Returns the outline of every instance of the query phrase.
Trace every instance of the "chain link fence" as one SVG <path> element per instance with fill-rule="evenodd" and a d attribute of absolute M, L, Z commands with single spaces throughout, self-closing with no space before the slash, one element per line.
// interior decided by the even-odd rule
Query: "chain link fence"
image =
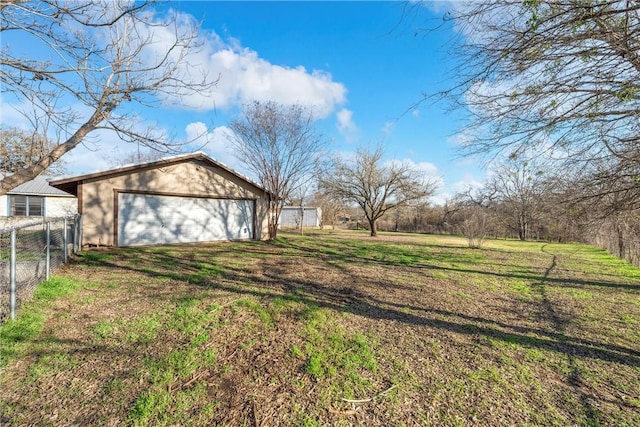
<path fill-rule="evenodd" d="M 38 284 L 49 278 L 51 273 L 67 261 L 69 254 L 78 251 L 80 247 L 80 215 L 68 218 L 45 218 L 36 222 L 26 222 L 0 231 L 0 324 L 10 318 L 14 320 L 19 307 L 26 301 L 31 298 Z"/>

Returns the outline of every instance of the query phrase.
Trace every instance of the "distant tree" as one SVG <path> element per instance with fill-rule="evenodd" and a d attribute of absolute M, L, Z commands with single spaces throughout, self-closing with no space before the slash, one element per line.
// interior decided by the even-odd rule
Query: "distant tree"
<path fill-rule="evenodd" d="M 610 191 L 625 196 L 627 203 L 620 203 L 619 209 L 633 209 L 640 204 L 640 121 L 640 2 L 625 0 L 579 0 L 551 1 L 494 0 L 451 3 L 453 8 L 447 15 L 460 35 L 453 51 L 457 57 L 455 73 L 458 84 L 441 93 L 471 113 L 472 120 L 465 132 L 467 153 L 482 155 L 536 153 L 555 159 L 566 168 L 571 166 L 597 180 L 593 183 L 602 191 L 588 191 L 595 200 Z M 602 180 L 624 182 L 604 189 Z M 601 173 L 597 164 L 606 164 L 606 174 Z"/>
<path fill-rule="evenodd" d="M 330 165 L 321 175 L 319 186 L 323 192 L 330 194 L 348 203 L 356 204 L 363 212 L 369 225 L 371 236 L 377 236 L 377 221 L 387 212 L 391 210 L 426 200 L 434 192 L 435 184 L 423 176 L 421 172 L 417 170 L 407 163 L 394 161 L 384 164 L 383 159 L 384 152 L 380 145 L 374 149 L 358 149 L 354 160 L 350 161 L 338 156 L 334 157 Z"/>
<path fill-rule="evenodd" d="M 444 203 L 440 208 L 440 215 L 436 223 L 436 230 L 439 232 L 449 233 L 457 229 L 459 222 L 460 213 L 464 211 L 467 206 L 466 201 L 462 194 L 457 194 L 452 197 L 446 199 Z"/>
<path fill-rule="evenodd" d="M 29 126 L 29 134 L 46 136 L 52 143 L 42 155 L 33 157 L 19 171 L 0 180 L 0 194 L 34 178 L 84 141 L 96 130 L 111 130 L 122 140 L 131 141 L 160 150 L 171 151 L 176 146 L 151 128 L 140 128 L 137 114 L 141 107 L 152 106 L 170 102 L 176 103 L 194 93 L 207 93 L 215 83 L 187 66 L 188 54 L 197 44 L 196 27 L 170 13 L 160 18 L 155 17 L 149 6 L 156 2 L 117 0 L 104 2 L 53 0 L 24 1 L 10 0 L 0 2 L 0 33 L 4 41 L 0 53 L 0 82 L 2 86 L 4 109 L 8 104 L 23 115 Z M 12 37 L 20 39 L 18 43 L 8 42 Z M 137 109 L 127 106 L 131 102 Z"/>
<path fill-rule="evenodd" d="M 167 155 L 167 153 L 163 151 L 159 151 L 149 148 L 145 150 L 139 149 L 133 152 L 125 154 L 109 159 L 109 163 L 114 167 L 117 167 L 130 164 L 135 164 L 151 162 L 161 159 Z"/>
<path fill-rule="evenodd" d="M 248 167 L 257 176 L 258 180 L 272 195 L 269 204 L 270 213 L 269 226 L 269 236 L 272 240 L 277 237 L 277 227 L 282 207 L 293 196 L 295 191 L 309 179 L 315 168 L 316 156 L 325 145 L 325 139 L 314 129 L 314 115 L 310 109 L 300 105 L 284 105 L 272 101 L 264 102 L 256 101 L 245 106 L 240 116 L 229 123 L 234 135 L 232 142 L 236 157 Z"/>
<path fill-rule="evenodd" d="M 627 260 L 637 266 L 640 266 L 640 210 L 630 211 L 619 212 L 614 215 L 604 218 L 600 218 L 598 222 L 593 222 L 586 234 L 590 243 L 605 249 L 616 256 Z"/>
<path fill-rule="evenodd" d="M 484 242 L 490 230 L 491 225 L 490 214 L 487 208 L 476 205 L 466 207 L 467 218 L 463 220 L 460 227 L 462 232 L 468 241 L 468 246 L 471 248 L 479 249 L 483 247 Z"/>
<path fill-rule="evenodd" d="M 30 133 L 22 129 L 0 127 L 0 174 L 3 175 L 18 173 L 35 163 L 39 162 L 44 157 L 54 148 L 55 144 L 50 141 L 45 137 L 36 133 Z M 63 164 L 59 161 L 49 166 L 43 173 L 54 174 L 61 173 L 64 169 Z"/>
<path fill-rule="evenodd" d="M 593 203 L 593 199 L 587 200 L 583 199 L 583 190 L 579 184 L 579 180 L 572 174 L 564 170 L 558 171 L 549 170 L 543 177 L 542 188 L 543 192 L 540 193 L 540 210 L 537 221 L 540 237 L 545 240 L 564 242 L 584 242 L 587 230 L 599 219 L 600 204 Z"/>
<path fill-rule="evenodd" d="M 515 233 L 520 240 L 527 240 L 530 236 L 532 229 L 542 210 L 545 178 L 541 168 L 532 163 L 511 159 L 496 168 L 482 189 L 475 194 L 467 192 L 466 197 L 477 205 L 492 210 L 509 231 Z"/>
<path fill-rule="evenodd" d="M 317 191 L 310 200 L 309 203 L 312 206 L 321 208 L 322 212 L 322 225 L 331 225 L 334 229 L 337 221 L 338 223 L 340 215 L 345 216 L 345 208 L 342 201 L 331 194 L 327 194 L 320 191 Z"/>
<path fill-rule="evenodd" d="M 618 212 L 640 210 L 640 141 L 637 158 L 603 159 L 596 159 L 584 170 L 572 176 L 573 186 L 572 197 L 568 200 L 573 203 L 578 202 L 585 202 L 593 204 L 594 199 L 598 201 L 598 212 L 601 217 L 615 216 Z"/>

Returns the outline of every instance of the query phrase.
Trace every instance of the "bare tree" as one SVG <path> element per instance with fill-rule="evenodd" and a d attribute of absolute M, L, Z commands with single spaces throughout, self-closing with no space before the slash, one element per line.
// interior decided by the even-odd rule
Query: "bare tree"
<path fill-rule="evenodd" d="M 181 102 L 181 98 L 196 93 L 207 93 L 215 83 L 187 66 L 188 54 L 197 44 L 196 27 L 172 15 L 157 17 L 149 7 L 153 2 L 133 2 L 122 0 L 95 2 L 52 0 L 26 1 L 0 1 L 2 46 L 0 53 L 0 82 L 3 87 L 3 99 L 25 117 L 33 134 L 45 135 L 54 144 L 52 148 L 25 167 L 0 181 L 0 195 L 33 178 L 80 144 L 94 131 L 103 129 L 114 131 L 120 139 L 167 151 L 177 148 L 165 136 L 149 128 L 139 128 L 138 110 L 142 107 Z M 13 49 L 28 44 L 33 45 L 32 50 Z M 37 56 L 22 52 L 40 52 Z"/>
<path fill-rule="evenodd" d="M 627 260 L 636 266 L 640 266 L 640 210 L 620 212 L 607 218 L 602 218 L 598 223 L 593 225 L 588 232 L 590 242 L 602 248 L 619 257 Z"/>
<path fill-rule="evenodd" d="M 527 240 L 530 236 L 533 227 L 542 211 L 545 187 L 545 178 L 542 169 L 533 163 L 519 161 L 515 158 L 503 163 L 497 167 L 483 188 L 476 195 L 469 191 L 466 196 L 469 200 L 480 206 L 490 209 L 509 231 L 515 233 L 520 240 Z"/>
<path fill-rule="evenodd" d="M 383 160 L 384 150 L 379 146 L 374 149 L 358 149 L 354 161 L 349 161 L 337 156 L 333 160 L 329 168 L 322 173 L 319 183 L 320 188 L 326 193 L 331 194 L 347 203 L 357 204 L 362 210 L 369 224 L 371 236 L 377 236 L 377 220 L 390 210 L 426 200 L 434 192 L 435 184 L 426 178 L 417 170 L 407 163 L 393 161 L 385 164 Z"/>
<path fill-rule="evenodd" d="M 336 223 L 339 220 L 338 216 L 342 214 L 343 218 L 345 214 L 345 209 L 342 201 L 330 194 L 326 194 L 318 190 L 313 196 L 310 201 L 310 205 L 321 208 L 322 212 L 322 217 L 321 219 L 322 225 L 331 225 L 334 230 Z"/>
<path fill-rule="evenodd" d="M 483 248 L 484 241 L 488 234 L 490 229 L 490 222 L 488 210 L 478 205 L 476 205 L 467 207 L 468 217 L 461 222 L 461 232 L 467 237 L 468 245 L 470 248 L 479 249 Z"/>
<path fill-rule="evenodd" d="M 542 153 L 589 175 L 594 161 L 615 164 L 619 162 L 639 164 L 640 155 L 640 2 L 632 0 L 586 0 L 545 1 L 493 0 L 478 2 L 456 3 L 449 16 L 460 36 L 454 50 L 459 60 L 456 64 L 457 85 L 442 93 L 470 112 L 474 118 L 464 133 L 467 152 L 480 155 Z M 625 193 L 638 203 L 638 191 L 629 192 L 629 187 L 640 188 L 640 180 L 635 179 L 620 187 L 611 187 L 609 191 Z"/>
<path fill-rule="evenodd" d="M 640 147 L 638 147 L 638 159 L 620 159 L 614 158 L 593 160 L 587 169 L 578 174 L 574 174 L 572 182 L 574 189 L 568 201 L 575 203 L 598 201 L 599 216 L 603 217 L 614 216 L 620 212 L 636 210 L 640 209 Z"/>
<path fill-rule="evenodd" d="M 55 144 L 42 135 L 35 133 L 30 133 L 22 129 L 16 128 L 6 128 L 0 127 L 0 174 L 3 176 L 19 172 L 37 162 L 45 156 L 54 148 Z M 64 172 L 64 166 L 60 160 L 47 168 L 43 173 L 55 174 Z"/>
<path fill-rule="evenodd" d="M 316 156 L 325 145 L 323 137 L 315 130 L 313 113 L 310 109 L 297 104 L 285 105 L 271 101 L 263 102 L 256 101 L 245 106 L 241 115 L 229 124 L 235 136 L 232 142 L 237 158 L 245 164 L 257 176 L 258 180 L 272 195 L 269 204 L 271 214 L 269 222 L 269 236 L 272 240 L 277 237 L 277 227 L 281 210 L 287 200 L 291 198 L 296 190 L 307 181 L 314 171 Z"/>
<path fill-rule="evenodd" d="M 148 150 L 141 150 L 139 149 L 133 152 L 119 155 L 109 159 L 109 164 L 115 167 L 120 167 L 124 165 L 144 163 L 156 161 L 161 159 L 166 156 L 167 152 L 155 150 L 151 148 L 146 149 Z"/>

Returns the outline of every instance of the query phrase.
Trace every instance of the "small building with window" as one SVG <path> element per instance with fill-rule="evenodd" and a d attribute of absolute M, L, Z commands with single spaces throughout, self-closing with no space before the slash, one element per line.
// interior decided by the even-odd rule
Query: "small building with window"
<path fill-rule="evenodd" d="M 50 186 L 46 177 L 39 176 L 32 180 L 20 185 L 9 192 L 5 195 L 0 196 L 0 217 L 66 217 L 77 213 L 77 199 L 72 195 L 64 191 Z"/>

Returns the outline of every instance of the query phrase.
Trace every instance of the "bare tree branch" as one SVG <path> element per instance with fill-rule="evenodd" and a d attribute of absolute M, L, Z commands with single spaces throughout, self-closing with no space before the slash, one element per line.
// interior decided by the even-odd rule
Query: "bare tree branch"
<path fill-rule="evenodd" d="M 395 162 L 385 165 L 382 160 L 384 153 L 379 145 L 374 150 L 364 149 L 359 149 L 353 162 L 346 161 L 340 157 L 335 157 L 330 166 L 321 175 L 319 186 L 322 191 L 348 203 L 356 203 L 362 210 L 369 223 L 371 236 L 377 236 L 377 222 L 387 211 L 423 201 L 434 192 L 435 186 L 433 182 L 425 179 L 419 172 L 406 163 Z"/>
<path fill-rule="evenodd" d="M 627 159 L 637 159 L 640 145 L 640 2 L 628 0 L 585 1 L 581 0 L 543 1 L 494 0 L 480 2 L 458 3 L 448 18 L 460 35 L 453 52 L 458 60 L 455 86 L 439 93 L 426 95 L 431 99 L 445 98 L 453 102 L 452 107 L 467 109 L 472 120 L 462 131 L 467 141 L 463 148 L 463 153 L 484 156 L 512 155 L 533 157 L 543 155 L 563 165 L 594 175 L 593 160 L 612 164 Z"/>
<path fill-rule="evenodd" d="M 311 110 L 300 105 L 283 105 L 272 101 L 266 102 L 255 102 L 245 106 L 241 116 L 231 122 L 230 126 L 234 133 L 233 146 L 237 158 L 246 164 L 249 169 L 255 173 L 260 183 L 273 194 L 270 204 L 271 215 L 269 223 L 269 236 L 274 239 L 277 235 L 277 226 L 281 209 L 287 199 L 290 199 L 294 192 L 307 181 L 314 171 L 316 155 L 326 145 L 323 137 L 315 131 L 313 114 Z"/>
<path fill-rule="evenodd" d="M 104 129 L 114 131 L 121 139 L 141 144 L 160 151 L 175 152 L 181 144 L 164 139 L 164 135 L 151 128 L 141 130 L 132 105 L 147 107 L 173 102 L 180 103 L 181 98 L 194 94 L 208 93 L 216 83 L 205 74 L 193 76 L 188 66 L 189 54 L 199 46 L 196 24 L 178 25 L 175 16 L 157 17 L 150 8 L 151 2 L 132 2 L 121 0 L 113 2 L 69 2 L 61 0 L 5 2 L 0 3 L 1 21 L 0 32 L 4 38 L 20 37 L 21 43 L 32 43 L 47 53 L 40 57 L 23 56 L 8 43 L 4 43 L 0 52 L 0 80 L 7 101 L 25 117 L 32 127 L 29 131 L 45 136 L 55 144 L 46 155 L 0 182 L 0 195 L 33 178 L 80 144 L 94 131 Z M 79 103 L 85 106 L 81 110 L 69 106 Z"/>

